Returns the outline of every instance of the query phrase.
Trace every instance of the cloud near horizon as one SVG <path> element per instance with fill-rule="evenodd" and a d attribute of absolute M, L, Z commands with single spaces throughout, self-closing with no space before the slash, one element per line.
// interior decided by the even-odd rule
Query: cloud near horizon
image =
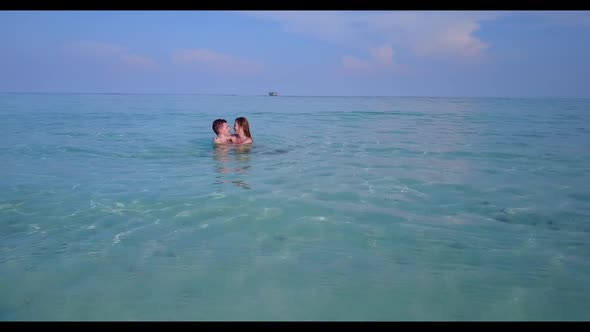
<path fill-rule="evenodd" d="M 257 62 L 237 57 L 233 55 L 222 53 L 207 49 L 183 49 L 175 52 L 172 57 L 172 61 L 176 64 L 185 65 L 189 64 L 196 65 L 207 70 L 219 73 L 232 74 L 244 74 L 244 75 L 260 73 L 264 67 L 262 63 Z"/>
<path fill-rule="evenodd" d="M 94 59 L 98 61 L 112 61 L 124 64 L 129 67 L 147 69 L 154 68 L 158 65 L 156 61 L 147 57 L 135 54 L 129 52 L 127 48 L 119 45 L 107 43 L 87 41 L 80 42 L 74 42 L 63 45 L 62 50 L 69 54 L 86 58 Z"/>

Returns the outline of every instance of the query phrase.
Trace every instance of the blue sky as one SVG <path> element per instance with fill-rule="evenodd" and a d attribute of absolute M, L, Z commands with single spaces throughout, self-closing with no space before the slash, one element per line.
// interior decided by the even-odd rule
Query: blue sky
<path fill-rule="evenodd" d="M 1 11 L 0 16 L 0 92 L 177 93 L 259 95 L 274 89 L 283 95 L 389 96 L 590 97 L 590 11 L 342 11 Z"/>

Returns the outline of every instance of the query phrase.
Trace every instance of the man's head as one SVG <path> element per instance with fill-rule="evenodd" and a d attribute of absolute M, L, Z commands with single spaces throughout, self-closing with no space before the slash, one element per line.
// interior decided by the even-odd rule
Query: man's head
<path fill-rule="evenodd" d="M 216 135 L 226 135 L 230 136 L 231 134 L 230 129 L 225 119 L 215 119 L 217 120 L 213 121 L 212 128 Z"/>

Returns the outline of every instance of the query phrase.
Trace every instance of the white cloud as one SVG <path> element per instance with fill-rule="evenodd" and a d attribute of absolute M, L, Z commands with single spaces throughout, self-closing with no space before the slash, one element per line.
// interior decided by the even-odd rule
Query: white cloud
<path fill-rule="evenodd" d="M 263 69 L 263 65 L 260 63 L 236 57 L 232 55 L 221 53 L 206 49 L 188 49 L 186 50 L 180 50 L 173 54 L 173 61 L 177 64 L 191 64 L 203 66 L 205 68 L 217 72 L 239 74 L 254 74 L 259 72 Z"/>
<path fill-rule="evenodd" d="M 345 55 L 342 59 L 342 63 L 345 69 L 353 71 L 357 71 L 366 72 L 370 71 L 373 69 L 373 65 L 367 61 L 362 60 L 350 55 Z"/>
<path fill-rule="evenodd" d="M 100 61 L 113 61 L 124 64 L 131 67 L 142 68 L 152 68 L 157 66 L 157 62 L 150 58 L 134 54 L 128 52 L 127 48 L 119 45 L 98 42 L 82 41 L 67 44 L 62 48 L 66 53 L 77 56 L 94 59 Z"/>
<path fill-rule="evenodd" d="M 458 55 L 466 57 L 474 57 L 482 54 L 482 52 L 490 46 L 488 44 L 474 37 L 473 34 L 479 27 L 477 23 L 470 21 L 460 21 L 453 24 L 449 24 L 443 29 L 434 33 L 432 38 L 424 38 L 415 42 L 413 45 L 415 52 L 420 55 L 443 54 L 445 53 Z"/>
<path fill-rule="evenodd" d="M 481 21 L 494 19 L 505 14 L 494 12 L 437 12 L 409 12 L 405 11 L 391 12 L 295 12 L 282 11 L 280 12 L 266 11 L 264 12 L 247 12 L 246 15 L 277 22 L 283 26 L 286 31 L 310 36 L 331 42 L 361 49 L 372 49 L 371 53 L 376 60 L 383 61 L 388 61 L 387 50 L 375 46 L 385 44 L 392 45 L 397 49 L 406 49 L 418 56 L 434 56 L 445 54 L 462 57 L 476 57 L 482 54 L 489 45 L 474 35 L 479 29 Z"/>
<path fill-rule="evenodd" d="M 135 66 L 148 67 L 152 67 L 157 65 L 155 61 L 152 59 L 145 57 L 133 54 L 123 54 L 121 57 L 124 62 L 129 65 Z"/>
<path fill-rule="evenodd" d="M 387 64 L 391 64 L 393 60 L 393 56 L 394 52 L 391 46 L 386 45 L 382 45 L 384 46 L 372 47 L 369 48 L 369 52 L 375 61 L 379 62 L 379 63 L 387 65 Z"/>
<path fill-rule="evenodd" d="M 342 56 L 342 65 L 346 70 L 354 72 L 362 72 L 366 73 L 378 70 L 381 72 L 385 71 L 398 69 L 398 67 L 393 60 L 394 51 L 392 47 L 388 45 L 380 45 L 382 46 L 370 47 L 366 50 L 370 57 L 365 60 L 349 55 Z"/>

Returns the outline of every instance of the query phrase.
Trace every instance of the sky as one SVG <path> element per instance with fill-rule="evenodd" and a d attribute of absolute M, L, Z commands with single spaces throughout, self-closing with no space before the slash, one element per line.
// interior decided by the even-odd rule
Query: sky
<path fill-rule="evenodd" d="M 590 98 L 590 11 L 0 11 L 0 92 L 215 94 L 262 95 L 275 90 L 281 95 L 337 96 L 513 97 L 569 97 Z"/>

